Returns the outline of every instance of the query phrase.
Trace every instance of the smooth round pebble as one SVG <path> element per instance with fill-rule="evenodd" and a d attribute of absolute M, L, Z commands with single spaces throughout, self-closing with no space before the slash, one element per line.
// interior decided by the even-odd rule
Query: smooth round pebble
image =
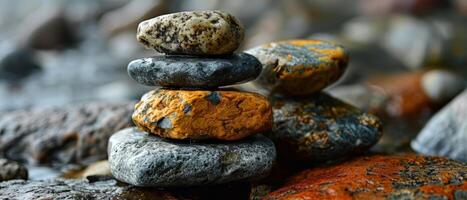
<path fill-rule="evenodd" d="M 111 172 L 116 179 L 137 186 L 151 186 L 155 187 L 166 186 L 188 186 L 214 184 L 244 180 L 257 179 L 263 177 L 269 173 L 275 159 L 276 154 L 274 144 L 267 138 L 261 135 L 256 135 L 243 140 L 225 143 L 217 141 L 192 142 L 175 140 L 168 140 L 140 131 L 135 128 L 127 128 L 116 133 L 109 139 L 108 153 Z"/>
<path fill-rule="evenodd" d="M 273 91 L 289 95 L 299 96 L 306 95 L 319 91 L 338 80 L 345 71 L 349 58 L 344 48 L 338 45 L 328 42 L 316 40 L 291 40 L 289 41 L 275 42 L 253 48 L 246 51 L 245 52 L 257 57 L 263 65 L 263 70 L 260 76 L 256 81 L 257 84 Z"/>
<path fill-rule="evenodd" d="M 377 142 L 382 135 L 382 126 L 380 120 L 376 117 L 370 114 L 365 113 L 354 107 L 330 96 L 324 93 L 318 93 L 307 98 L 295 99 L 278 98 L 272 99 L 274 119 L 273 131 L 266 135 L 275 142 L 280 158 L 297 161 L 306 162 L 335 160 L 348 155 L 366 151 Z"/>
<path fill-rule="evenodd" d="M 177 139 L 205 139 L 236 140 L 241 139 L 250 135 L 272 130 L 272 109 L 268 101 L 265 97 L 254 93 L 224 90 L 215 91 L 201 90 L 180 90 L 158 89 L 149 92 L 143 96 L 140 102 L 135 106 L 135 110 L 132 117 L 135 124 L 143 130 L 166 138 Z"/>
<path fill-rule="evenodd" d="M 174 54 L 203 55 L 220 55 L 233 53 L 238 48 L 244 37 L 244 28 L 235 17 L 227 13 L 220 11 L 194 11 L 190 12 L 182 12 L 169 14 L 160 16 L 141 22 L 138 27 L 137 32 L 137 37 L 138 41 L 148 48 L 152 48 L 161 53 Z"/>
<path fill-rule="evenodd" d="M 246 82 L 255 79 L 261 73 L 262 67 L 261 63 L 253 56 L 243 53 L 226 56 L 213 58 L 173 55 L 171 56 L 160 56 L 135 60 L 128 65 L 128 73 L 134 80 L 143 85 L 172 87 L 183 88 L 211 88 L 236 84 Z"/>

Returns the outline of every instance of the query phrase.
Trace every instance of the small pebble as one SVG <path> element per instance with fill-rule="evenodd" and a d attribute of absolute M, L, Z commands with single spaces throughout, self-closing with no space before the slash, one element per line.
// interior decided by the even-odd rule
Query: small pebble
<path fill-rule="evenodd" d="M 138 41 L 148 48 L 154 49 L 159 52 L 169 54 L 209 55 L 216 55 L 231 54 L 238 48 L 244 37 L 244 28 L 235 17 L 227 13 L 220 11 L 194 11 L 192 12 L 183 12 L 175 13 L 159 16 L 155 18 L 144 21 L 139 24 L 137 31 L 137 37 Z"/>

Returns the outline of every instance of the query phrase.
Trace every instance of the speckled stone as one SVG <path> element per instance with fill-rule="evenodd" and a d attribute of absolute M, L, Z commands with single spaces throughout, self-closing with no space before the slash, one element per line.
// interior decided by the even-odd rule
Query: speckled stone
<path fill-rule="evenodd" d="M 240 141 L 224 143 L 218 141 L 192 142 L 176 140 L 168 140 L 151 135 L 145 132 L 139 131 L 135 128 L 128 128 L 114 134 L 109 141 L 108 151 L 110 167 L 112 173 L 115 178 L 124 182 L 139 186 L 188 186 L 223 183 L 240 180 L 255 179 L 260 178 L 268 174 L 273 164 L 276 154 L 274 144 L 268 139 L 261 135 L 256 135 Z"/>
<path fill-rule="evenodd" d="M 466 199 L 467 195 L 467 164 L 440 157 L 426 157 L 414 155 L 390 156 L 375 155 L 371 156 L 360 157 L 350 161 L 329 166 L 315 168 L 306 170 L 293 177 L 281 188 L 271 193 L 263 199 L 265 200 L 288 199 L 357 199 L 361 200 L 384 199 L 456 199 L 454 200 Z"/>
<path fill-rule="evenodd" d="M 140 84 L 152 86 L 159 86 L 183 88 L 211 88 L 236 84 L 246 82 L 255 79 L 261 73 L 262 67 L 261 63 L 253 56 L 243 53 L 226 56 L 213 58 L 185 56 L 176 55 L 170 56 L 160 56 L 149 58 L 145 58 L 132 61 L 128 66 L 128 72 L 130 76 Z"/>
<path fill-rule="evenodd" d="M 241 139 L 250 135 L 272 130 L 272 109 L 267 99 L 259 94 L 229 90 L 218 90 L 214 91 L 202 90 L 180 90 L 158 89 L 149 92 L 143 96 L 140 102 L 135 106 L 135 110 L 132 116 L 133 121 L 141 130 L 158 135 L 162 137 L 174 139 L 205 139 L 236 140 Z"/>
<path fill-rule="evenodd" d="M 291 40 L 289 41 L 275 42 L 253 48 L 246 51 L 248 53 L 258 58 L 263 66 L 263 70 L 260 76 L 256 81 L 257 84 L 273 91 L 290 95 L 307 95 L 319 91 L 338 80 L 344 72 L 346 68 L 349 59 L 346 51 L 342 47 L 329 42 L 314 40 Z"/>
<path fill-rule="evenodd" d="M 152 48 L 159 52 L 170 54 L 208 55 L 216 55 L 229 54 L 233 52 L 238 48 L 244 37 L 244 28 L 235 17 L 227 13 L 220 11 L 195 11 L 191 12 L 183 12 L 175 13 L 159 16 L 155 18 L 144 21 L 139 24 L 137 31 L 137 37 L 138 41 L 148 48 Z"/>
<path fill-rule="evenodd" d="M 382 135 L 382 126 L 380 120 L 376 117 L 370 114 L 365 113 L 354 107 L 330 96 L 324 93 L 318 93 L 307 98 L 295 99 L 276 98 L 271 100 L 273 105 L 274 120 L 273 131 L 267 135 L 275 142 L 280 158 L 306 162 L 334 160 L 350 154 L 365 151 L 375 144 Z"/>

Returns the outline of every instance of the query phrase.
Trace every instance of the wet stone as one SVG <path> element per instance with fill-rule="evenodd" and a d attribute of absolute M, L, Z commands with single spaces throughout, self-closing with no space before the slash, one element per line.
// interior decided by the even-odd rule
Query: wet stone
<path fill-rule="evenodd" d="M 462 195 L 467 191 L 467 164 L 440 157 L 426 157 L 413 155 L 389 156 L 376 155 L 360 157 L 350 161 L 306 170 L 294 176 L 281 188 L 269 194 L 265 199 L 360 199 L 364 200 L 369 199 L 463 199 Z"/>
<path fill-rule="evenodd" d="M 345 70 L 349 59 L 347 53 L 342 47 L 329 42 L 314 40 L 289 40 L 291 41 L 276 42 L 260 46 L 247 50 L 246 52 L 258 58 L 263 66 L 263 70 L 260 76 L 256 81 L 257 84 L 274 91 L 290 95 L 305 95 L 317 92 L 336 81 L 341 77 Z"/>
<path fill-rule="evenodd" d="M 116 133 L 110 138 L 108 150 L 110 167 L 112 173 L 115 178 L 124 182 L 139 186 L 187 186 L 211 184 L 215 184 L 241 180 L 258 179 L 268 174 L 271 168 L 276 155 L 274 144 L 268 139 L 261 135 L 255 135 L 243 140 L 225 143 L 217 141 L 205 141 L 201 142 L 173 140 L 168 140 L 140 131 L 135 128 L 128 128 Z"/>
<path fill-rule="evenodd" d="M 172 55 L 174 56 L 160 56 L 149 58 L 145 58 L 132 61 L 128 66 L 128 72 L 131 77 L 140 84 L 152 86 L 161 86 L 181 88 L 212 88 L 242 83 L 255 79 L 261 72 L 262 67 L 260 62 L 253 56 L 243 53 L 226 56 L 212 58 Z"/>
<path fill-rule="evenodd" d="M 139 24 L 137 31 L 137 37 L 138 41 L 148 48 L 152 48 L 161 53 L 174 54 L 205 55 L 220 55 L 233 53 L 238 48 L 244 37 L 244 28 L 235 17 L 227 13 L 220 11 L 194 11 L 192 12 L 183 12 L 175 13 L 159 16 L 155 18 L 144 21 Z"/>
<path fill-rule="evenodd" d="M 196 91 L 192 90 L 180 90 L 158 89 L 149 92 L 143 96 L 141 100 L 136 106 L 132 117 L 134 122 L 141 130 L 158 135 L 165 138 L 178 139 L 206 139 L 237 140 L 253 134 L 271 130 L 272 124 L 272 110 L 266 98 L 260 95 L 254 93 L 224 90 L 213 91 L 201 90 Z"/>
<path fill-rule="evenodd" d="M 368 149 L 376 143 L 382 134 L 382 126 L 380 120 L 376 117 L 370 114 L 365 113 L 354 107 L 330 96 L 325 93 L 318 93 L 309 97 L 298 99 L 276 98 L 271 100 L 273 106 L 274 120 L 273 131 L 266 135 L 275 142 L 278 152 L 279 158 L 304 162 L 323 161 L 335 160 L 347 155 L 362 152 Z"/>
<path fill-rule="evenodd" d="M 411 143 L 412 148 L 416 151 L 422 154 L 443 156 L 467 162 L 467 148 L 465 144 L 467 144 L 467 99 L 467 91 L 465 91 L 457 97 L 450 103 L 440 111 L 434 115 L 418 135 Z"/>
<path fill-rule="evenodd" d="M 5 159 L 6 158 L 0 158 L 0 182 L 9 180 L 18 179 L 27 179 L 28 177 L 28 172 L 27 170 L 24 166 L 17 162 Z"/>

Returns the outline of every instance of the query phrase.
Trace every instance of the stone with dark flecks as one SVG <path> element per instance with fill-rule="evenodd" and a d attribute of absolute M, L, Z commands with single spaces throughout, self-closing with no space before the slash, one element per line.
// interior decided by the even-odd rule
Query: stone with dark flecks
<path fill-rule="evenodd" d="M 155 18 L 144 21 L 139 24 L 137 31 L 137 37 L 138 41 L 148 48 L 152 48 L 159 52 L 171 54 L 206 55 L 220 55 L 233 53 L 238 48 L 244 37 L 244 31 L 243 27 L 235 17 L 227 13 L 220 11 L 194 11 L 190 12 L 183 12 L 175 13 L 159 16 Z"/>
<path fill-rule="evenodd" d="M 263 66 L 263 70 L 260 76 L 256 81 L 257 84 L 270 90 L 290 95 L 307 95 L 319 91 L 338 80 L 345 71 L 349 59 L 347 53 L 344 48 L 338 45 L 328 42 L 316 40 L 291 40 L 289 41 L 275 42 L 256 47 L 248 50 L 246 52 L 258 58 Z"/>
<path fill-rule="evenodd" d="M 376 117 L 370 114 L 365 113 L 354 107 L 330 96 L 325 93 L 317 93 L 309 97 L 300 99 L 282 98 L 276 98 L 272 99 L 274 118 L 273 131 L 266 135 L 275 142 L 278 152 L 279 158 L 283 159 L 306 162 L 334 160 L 350 154 L 361 152 L 367 150 L 376 143 L 382 134 L 382 126 L 380 120 Z"/>
<path fill-rule="evenodd" d="M 213 58 L 173 55 L 171 56 L 158 56 L 150 58 L 145 58 L 132 61 L 128 66 L 128 74 L 136 81 L 141 84 L 152 86 L 157 86 L 195 88 L 212 88 L 216 87 L 236 84 L 246 82 L 255 79 L 261 72 L 261 63 L 253 56 L 243 53 L 226 56 Z"/>
<path fill-rule="evenodd" d="M 134 107 L 134 102 L 93 102 L 89 103 L 59 107 L 39 108 L 9 112 L 0 117 L 0 153 L 9 158 L 22 161 L 33 164 L 70 164 L 74 163 L 78 164 L 82 163 L 84 164 L 106 158 L 106 151 L 108 139 L 112 134 L 119 130 L 133 125 L 130 117 Z"/>
<path fill-rule="evenodd" d="M 257 135 L 238 141 L 225 143 L 217 141 L 192 142 L 188 141 L 172 140 L 168 140 L 151 135 L 145 132 L 139 131 L 135 128 L 128 128 L 114 134 L 110 139 L 108 149 L 110 168 L 114 177 L 124 182 L 139 186 L 187 186 L 213 184 L 242 180 L 257 179 L 267 175 L 272 167 L 276 154 L 274 144 L 267 138 L 261 135 Z"/>
<path fill-rule="evenodd" d="M 27 179 L 28 177 L 28 172 L 26 168 L 24 166 L 17 162 L 5 159 L 6 158 L 0 158 L 0 182 L 15 179 Z"/>
<path fill-rule="evenodd" d="M 269 194 L 264 199 L 268 200 L 279 199 L 360 199 L 364 200 L 375 199 L 464 199 L 467 188 L 467 164 L 440 157 L 426 157 L 414 155 L 388 156 L 375 155 L 371 156 L 360 157 L 350 161 L 306 170 L 294 176 L 281 188 Z"/>
<path fill-rule="evenodd" d="M 259 94 L 229 90 L 185 90 L 157 89 L 147 93 L 142 97 L 140 102 L 135 106 L 135 110 L 132 116 L 134 122 L 140 129 L 157 135 L 161 137 L 173 139 L 208 139 L 231 140 L 238 140 L 253 134 L 271 130 L 272 124 L 272 109 L 267 99 Z"/>
<path fill-rule="evenodd" d="M 467 91 L 465 91 L 457 97 L 450 103 L 435 115 L 430 120 L 418 135 L 411 143 L 412 148 L 416 151 L 422 154 L 444 156 L 467 162 L 467 117 Z"/>

